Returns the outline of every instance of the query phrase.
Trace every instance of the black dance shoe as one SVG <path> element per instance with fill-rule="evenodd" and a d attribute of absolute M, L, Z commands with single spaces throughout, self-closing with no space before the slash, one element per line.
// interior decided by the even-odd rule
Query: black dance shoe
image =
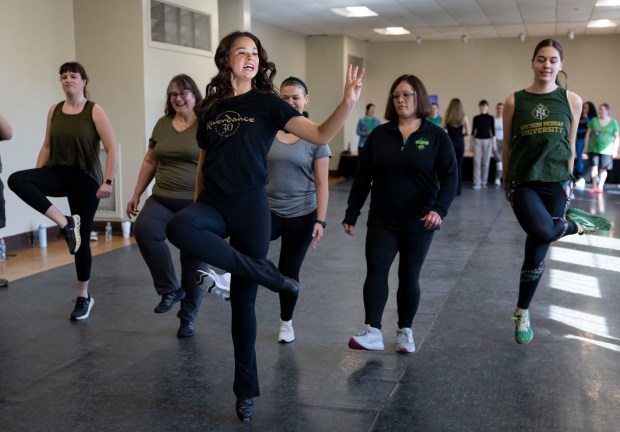
<path fill-rule="evenodd" d="M 235 408 L 237 416 L 242 422 L 247 422 L 249 423 L 253 415 L 254 410 L 253 403 L 253 398 L 237 398 Z"/>

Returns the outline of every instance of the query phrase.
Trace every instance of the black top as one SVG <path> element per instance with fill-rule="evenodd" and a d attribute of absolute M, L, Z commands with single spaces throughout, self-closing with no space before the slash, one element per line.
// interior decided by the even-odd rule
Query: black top
<path fill-rule="evenodd" d="M 221 102 L 214 113 L 199 122 L 197 134 L 199 148 L 206 150 L 206 156 L 202 169 L 204 179 L 205 193 L 212 191 L 227 194 L 233 194 L 263 186 L 268 182 L 266 157 L 277 133 L 292 118 L 302 114 L 274 94 L 253 90 Z"/>
<path fill-rule="evenodd" d="M 473 120 L 473 125 L 472 129 L 474 137 L 480 139 L 488 139 L 496 135 L 495 134 L 494 117 L 487 113 L 488 114 L 480 114 L 475 116 Z"/>
<path fill-rule="evenodd" d="M 372 190 L 368 224 L 379 223 L 390 229 L 410 232 L 426 230 L 421 220 L 431 209 L 444 218 L 455 195 L 458 181 L 456 158 L 453 146 L 445 131 L 426 120 L 422 120 L 420 128 L 409 136 L 405 143 L 398 127 L 398 121 L 393 121 L 379 126 L 372 131 L 361 154 L 358 169 L 350 193 L 344 223 L 354 226 L 369 192 Z"/>

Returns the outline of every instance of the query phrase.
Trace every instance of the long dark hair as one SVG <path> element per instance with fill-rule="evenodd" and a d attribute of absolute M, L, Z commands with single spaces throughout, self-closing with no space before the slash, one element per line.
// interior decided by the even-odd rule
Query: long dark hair
<path fill-rule="evenodd" d="M 561 60 L 563 63 L 563 47 L 560 42 L 554 39 L 544 39 L 536 45 L 532 59 L 532 63 L 533 62 L 541 49 L 547 47 L 551 47 L 555 48 L 558 52 Z M 563 74 L 565 78 L 565 85 L 563 86 L 566 90 L 568 87 L 568 76 L 562 69 L 557 75 Z M 561 86 L 558 76 L 556 76 L 555 83 L 556 85 Z"/>
<path fill-rule="evenodd" d="M 598 117 L 598 113 L 596 107 L 593 102 L 589 101 L 587 101 L 583 104 L 587 105 L 587 117 L 591 119 L 591 118 Z"/>
<path fill-rule="evenodd" d="M 214 110 L 223 101 L 235 95 L 231 82 L 232 72 L 229 63 L 229 57 L 233 44 L 238 38 L 247 37 L 253 40 L 257 48 L 259 60 L 258 72 L 252 82 L 252 87 L 259 91 L 277 93 L 277 89 L 273 86 L 273 80 L 276 73 L 276 69 L 274 63 L 268 61 L 268 56 L 260 41 L 254 34 L 247 32 L 235 31 L 224 37 L 220 42 L 216 50 L 214 60 L 218 70 L 217 74 L 206 87 L 206 91 L 205 98 L 202 103 L 196 106 L 196 112 L 199 117 L 203 118 Z"/>
<path fill-rule="evenodd" d="M 404 81 L 411 85 L 417 96 L 416 117 L 422 119 L 428 117 L 431 113 L 431 103 L 426 88 L 419 78 L 414 75 L 405 74 L 400 76 L 395 80 L 390 88 L 386 105 L 385 114 L 384 116 L 386 120 L 390 121 L 398 119 L 398 115 L 392 99 L 392 94 L 397 86 Z"/>
<path fill-rule="evenodd" d="M 165 108 L 164 112 L 167 117 L 173 118 L 176 114 L 170 97 L 173 84 L 176 84 L 179 88 L 183 90 L 187 90 L 192 92 L 194 96 L 196 101 L 194 109 L 203 101 L 203 97 L 200 91 L 195 82 L 192 78 L 185 74 L 180 74 L 173 77 L 169 83 L 167 87 L 166 94 L 166 101 Z"/>
<path fill-rule="evenodd" d="M 80 74 L 81 78 L 86 82 L 84 89 L 84 97 L 89 98 L 89 94 L 86 88 L 89 82 L 89 78 L 84 67 L 79 63 L 74 61 L 72 62 L 67 62 L 62 64 L 59 69 L 59 75 L 62 77 L 63 74 L 68 72 L 72 73 L 76 73 Z"/>

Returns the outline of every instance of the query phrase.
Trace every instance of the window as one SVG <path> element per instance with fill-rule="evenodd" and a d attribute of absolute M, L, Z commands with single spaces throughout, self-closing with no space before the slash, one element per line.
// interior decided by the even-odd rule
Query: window
<path fill-rule="evenodd" d="M 151 0 L 151 41 L 181 47 L 197 49 L 211 53 L 211 16 L 207 14 L 198 12 L 173 5 L 157 0 Z"/>

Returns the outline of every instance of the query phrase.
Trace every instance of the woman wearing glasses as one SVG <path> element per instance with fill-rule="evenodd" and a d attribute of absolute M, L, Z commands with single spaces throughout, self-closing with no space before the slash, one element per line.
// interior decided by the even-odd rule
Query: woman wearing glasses
<path fill-rule="evenodd" d="M 399 284 L 397 294 L 398 316 L 398 329 L 396 333 L 396 352 L 410 353 L 415 351 L 412 329 L 412 323 L 418 307 L 420 296 L 419 275 L 435 231 L 439 228 L 455 195 L 458 181 L 458 171 L 454 148 L 446 132 L 426 119 L 431 112 L 431 104 L 423 83 L 414 75 L 402 75 L 391 86 L 385 112 L 387 122 L 373 130 L 368 138 L 350 194 L 343 224 L 345 233 L 352 235 L 362 207 L 370 191 L 372 191 L 366 240 L 367 274 L 363 289 L 366 328 L 349 339 L 349 348 L 365 350 L 384 350 L 381 328 L 382 315 L 388 296 L 388 274 L 396 254 L 400 253 Z"/>
<path fill-rule="evenodd" d="M 167 87 L 164 116 L 159 119 L 154 128 L 149 142 L 149 147 L 144 157 L 132 198 L 127 204 L 126 213 L 130 218 L 139 214 L 135 222 L 134 233 L 141 253 L 150 271 L 157 294 L 161 296 L 161 301 L 155 308 L 154 313 L 164 313 L 170 311 L 175 303 L 182 302 L 178 316 L 181 322 L 177 335 L 179 338 L 194 336 L 194 322 L 201 301 L 202 291 L 193 278 L 197 269 L 206 269 L 206 265 L 202 264 L 184 251 L 180 252 L 181 268 L 181 282 L 177 278 L 165 232 L 166 224 L 177 212 L 194 203 L 196 172 L 199 155 L 199 150 L 196 138 L 197 118 L 193 107 L 203 99 L 199 89 L 191 77 L 182 74 L 173 77 Z M 153 194 L 145 202 L 143 208 L 139 211 L 140 197 L 154 178 Z"/>

